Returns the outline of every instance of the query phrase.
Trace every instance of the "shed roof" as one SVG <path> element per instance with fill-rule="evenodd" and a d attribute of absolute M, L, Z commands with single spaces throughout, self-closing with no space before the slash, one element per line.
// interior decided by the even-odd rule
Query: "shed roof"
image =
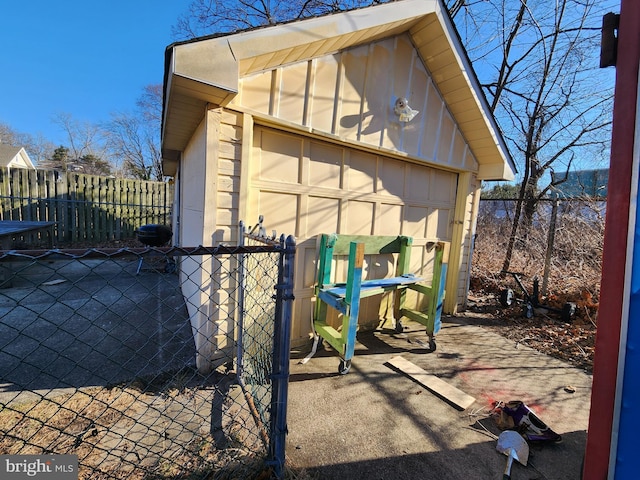
<path fill-rule="evenodd" d="M 173 44 L 166 48 L 162 134 L 162 150 L 165 169 L 169 175 L 174 172 L 178 157 L 203 117 L 206 104 L 227 105 L 238 92 L 240 78 L 277 66 L 306 60 L 402 33 L 408 34 L 477 160 L 484 179 L 512 179 L 516 168 L 482 91 L 462 43 L 446 10 L 439 0 L 404 0 L 395 2 L 226 35 L 209 36 Z"/>

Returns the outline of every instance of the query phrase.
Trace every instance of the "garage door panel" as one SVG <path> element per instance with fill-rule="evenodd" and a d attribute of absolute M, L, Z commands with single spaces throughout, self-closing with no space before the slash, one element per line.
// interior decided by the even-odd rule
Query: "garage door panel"
<path fill-rule="evenodd" d="M 279 233 L 294 233 L 297 238 L 296 283 L 296 316 L 293 329 L 293 341 L 305 342 L 310 332 L 310 316 L 313 309 L 313 287 L 316 280 L 317 258 L 317 234 L 336 233 L 356 235 L 408 235 L 414 238 L 410 267 L 411 272 L 431 278 L 433 265 L 433 251 L 427 251 L 426 240 L 451 240 L 451 220 L 455 208 L 457 173 L 437 170 L 430 166 L 387 157 L 331 143 L 257 126 L 255 133 L 252 172 L 248 202 L 250 215 L 263 214 L 268 232 L 274 229 Z M 376 327 L 385 316 L 391 316 L 392 304 L 385 295 L 363 299 L 361 306 L 361 328 Z M 365 278 L 378 278 L 395 275 L 395 256 L 365 256 Z M 334 262 L 334 281 L 346 281 L 347 261 L 345 257 Z M 339 328 L 341 321 L 339 315 L 330 309 L 330 323 Z M 411 293 L 410 303 L 422 303 L 422 296 Z"/>
<path fill-rule="evenodd" d="M 410 262 L 410 271 L 427 279 L 427 280 L 431 280 L 435 256 L 435 249 L 433 248 L 429 249 L 427 245 L 419 245 L 412 247 Z"/>
<path fill-rule="evenodd" d="M 374 222 L 375 203 L 371 202 L 366 202 L 351 200 L 347 204 L 347 213 L 345 217 L 344 225 L 342 229 L 344 233 L 352 235 L 372 235 L 373 233 L 372 229 Z"/>
<path fill-rule="evenodd" d="M 266 222 L 266 226 L 269 232 L 275 229 L 278 233 L 295 234 L 297 231 L 298 207 L 298 200 L 297 195 L 278 192 L 260 191 L 258 194 L 258 213 L 264 216 Z"/>
<path fill-rule="evenodd" d="M 406 212 L 405 223 L 403 229 L 403 234 L 413 237 L 422 238 L 426 236 L 427 228 L 427 221 L 429 210 L 427 207 L 406 206 Z"/>
<path fill-rule="evenodd" d="M 431 169 L 427 167 L 418 165 L 411 165 L 409 175 L 407 182 L 408 189 L 407 194 L 408 198 L 417 203 L 428 202 L 429 198 L 431 177 Z"/>
<path fill-rule="evenodd" d="M 431 181 L 429 184 L 429 201 L 446 204 L 455 205 L 455 199 L 457 183 L 457 175 L 452 173 L 434 170 L 432 170 Z"/>
<path fill-rule="evenodd" d="M 436 209 L 431 208 L 427 223 L 427 239 L 450 239 L 451 225 L 450 217 L 452 213 L 452 210 L 440 208 Z"/>
<path fill-rule="evenodd" d="M 379 184 L 378 191 L 379 193 L 396 197 L 401 200 L 405 195 L 405 173 L 406 163 L 396 160 L 388 158 L 382 158 L 379 176 Z"/>
<path fill-rule="evenodd" d="M 396 256 L 391 254 L 384 254 L 386 255 L 365 256 L 365 265 L 363 269 L 363 279 L 375 279 L 394 276 L 395 274 L 395 268 Z"/>
<path fill-rule="evenodd" d="M 374 155 L 356 151 L 350 151 L 348 158 L 348 169 L 346 169 L 346 179 L 344 188 L 352 192 L 365 193 L 374 193 L 375 189 L 377 173 L 377 157 Z"/>
<path fill-rule="evenodd" d="M 387 292 L 386 294 L 365 298 L 362 302 L 366 316 L 362 317 L 365 319 L 361 322 L 360 328 L 363 330 L 371 330 L 376 328 L 380 325 L 382 318 L 391 318 L 393 315 L 393 296 Z"/>
<path fill-rule="evenodd" d="M 340 200 L 335 198 L 328 198 L 313 196 L 309 196 L 307 203 L 306 226 L 305 238 L 309 238 L 322 233 L 333 233 L 338 231 L 338 223 L 340 215 Z"/>
<path fill-rule="evenodd" d="M 258 178 L 264 180 L 275 180 L 279 182 L 294 183 L 299 183 L 302 140 L 293 136 L 276 133 L 266 130 L 262 130 L 258 141 L 260 142 L 259 159 Z"/>
<path fill-rule="evenodd" d="M 317 186 L 326 188 L 339 189 L 341 186 L 342 170 L 342 157 L 344 149 L 336 146 L 315 142 L 311 142 L 309 156 L 309 167 L 310 177 L 308 181 L 309 185 Z"/>
<path fill-rule="evenodd" d="M 403 206 L 394 204 L 382 204 L 380 208 L 380 214 L 376 223 L 376 235 L 397 235 L 401 233 L 399 230 L 403 222 Z"/>

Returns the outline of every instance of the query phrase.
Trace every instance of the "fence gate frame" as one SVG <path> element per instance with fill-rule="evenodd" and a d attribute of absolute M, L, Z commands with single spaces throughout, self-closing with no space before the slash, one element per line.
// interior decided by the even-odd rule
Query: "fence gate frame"
<path fill-rule="evenodd" d="M 276 479 L 284 479 L 285 454 L 287 427 L 288 386 L 290 371 L 290 339 L 294 296 L 293 292 L 294 286 L 295 256 L 296 245 L 295 236 L 282 234 L 277 241 L 275 230 L 270 238 L 265 232 L 262 215 L 257 223 L 249 232 L 243 221 L 238 222 L 238 247 L 245 247 L 247 242 L 272 246 L 279 250 L 278 278 L 273 297 L 275 299 L 271 383 L 270 422 L 267 449 L 268 453 L 266 464 L 273 468 L 273 473 Z M 237 342 L 236 371 L 237 381 L 251 406 L 253 403 L 250 391 L 245 384 L 243 377 L 244 367 L 244 329 L 246 274 L 246 254 L 242 252 L 240 256 L 239 277 L 239 316 L 237 323 L 239 333 Z M 252 408 L 252 415 L 256 416 L 257 412 Z M 257 418 L 255 422 L 259 423 L 261 419 Z"/>

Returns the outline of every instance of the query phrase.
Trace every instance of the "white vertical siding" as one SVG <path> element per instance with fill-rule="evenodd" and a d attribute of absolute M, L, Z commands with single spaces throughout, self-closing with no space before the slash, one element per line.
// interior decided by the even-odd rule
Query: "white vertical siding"
<path fill-rule="evenodd" d="M 407 35 L 403 34 L 308 61 L 282 66 L 243 78 L 240 82 L 240 94 L 232 103 L 291 123 L 367 145 L 404 153 L 432 164 L 475 172 L 479 166 L 466 146 L 464 138 L 445 105 L 419 55 Z M 394 111 L 395 100 L 402 97 L 407 98 L 411 107 L 419 112 L 410 123 L 400 122 Z"/>

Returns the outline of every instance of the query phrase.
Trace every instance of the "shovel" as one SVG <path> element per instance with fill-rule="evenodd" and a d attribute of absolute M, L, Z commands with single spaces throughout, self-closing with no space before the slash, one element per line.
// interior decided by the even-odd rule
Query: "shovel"
<path fill-rule="evenodd" d="M 514 459 L 526 467 L 529 454 L 529 447 L 524 438 L 520 434 L 515 431 L 510 430 L 506 430 L 499 435 L 496 449 L 500 452 L 508 456 L 507 464 L 503 476 L 503 480 L 510 480 L 511 478 L 510 473 L 512 464 Z"/>

